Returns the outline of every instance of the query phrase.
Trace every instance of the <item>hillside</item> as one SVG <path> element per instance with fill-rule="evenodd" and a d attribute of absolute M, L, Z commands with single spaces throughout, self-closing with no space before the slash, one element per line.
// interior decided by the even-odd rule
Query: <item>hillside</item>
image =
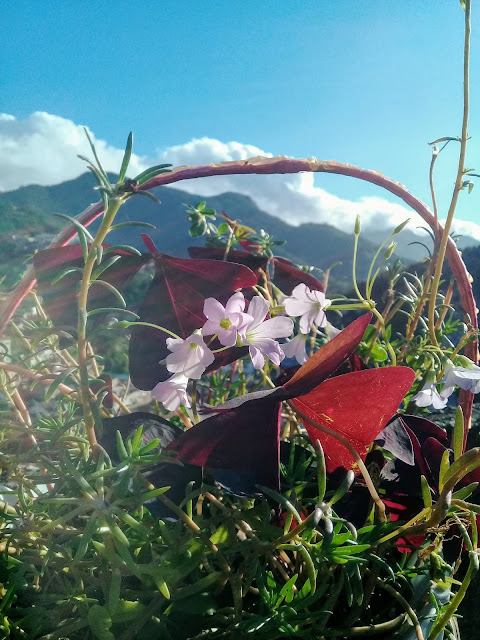
<path fill-rule="evenodd" d="M 46 246 L 54 233 L 64 226 L 64 221 L 51 214 L 64 213 L 71 216 L 76 215 L 96 200 L 93 175 L 84 174 L 78 178 L 58 185 L 44 187 L 35 185 L 0 194 L 0 240 L 2 244 L 2 254 L 0 258 L 0 274 L 6 274 L 10 285 L 24 267 L 24 263 L 35 250 Z M 257 230 L 263 228 L 278 240 L 287 240 L 287 245 L 278 248 L 278 253 L 299 263 L 326 269 L 336 262 L 342 262 L 333 269 L 333 277 L 339 286 L 347 286 L 351 279 L 353 242 L 353 234 L 346 233 L 326 224 L 304 224 L 296 227 L 288 224 L 288 212 L 283 221 L 259 209 L 249 197 L 236 193 L 226 193 L 208 199 L 208 206 L 220 211 L 224 210 L 232 219 L 238 219 Z M 154 191 L 163 204 L 159 206 L 145 198 L 133 198 L 124 205 L 120 211 L 118 221 L 139 220 L 156 225 L 157 230 L 150 232 L 160 251 L 181 257 L 186 256 L 188 245 L 203 244 L 203 239 L 193 239 L 189 236 L 184 204 L 195 204 L 204 198 L 174 188 L 160 187 Z M 358 269 L 360 279 L 364 278 L 377 246 L 361 236 Z M 127 243 L 143 249 L 138 230 L 131 227 L 117 232 L 110 238 L 113 243 Z"/>

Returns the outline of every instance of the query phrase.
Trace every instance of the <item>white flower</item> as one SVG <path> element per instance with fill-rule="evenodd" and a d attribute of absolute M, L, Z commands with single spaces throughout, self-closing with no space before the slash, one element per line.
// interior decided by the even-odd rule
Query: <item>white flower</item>
<path fill-rule="evenodd" d="M 253 365 L 257 369 L 262 369 L 265 363 L 265 357 L 269 358 L 273 364 L 278 365 L 284 359 L 285 355 L 280 346 L 273 338 L 289 337 L 293 330 L 293 322 L 290 318 L 284 317 L 276 317 L 264 321 L 270 307 L 269 302 L 261 296 L 255 296 L 251 301 L 248 309 L 249 313 L 253 318 L 252 322 L 242 329 L 240 333 L 240 338 L 243 345 L 249 345 L 249 351 Z"/>
<path fill-rule="evenodd" d="M 295 357 L 298 363 L 301 365 L 305 363 L 307 359 L 306 348 L 306 343 L 308 335 L 302 333 L 298 333 L 292 340 L 288 342 L 281 345 L 281 347 L 286 357 L 291 358 Z"/>
<path fill-rule="evenodd" d="M 471 360 L 463 356 L 458 356 L 457 360 L 462 366 L 455 366 L 448 360 L 445 369 L 445 374 L 442 380 L 444 384 L 441 394 L 442 397 L 447 398 L 453 391 L 455 386 L 473 393 L 480 393 L 480 367 L 476 366 Z"/>
<path fill-rule="evenodd" d="M 412 399 L 418 407 L 427 407 L 432 405 L 434 409 L 444 409 L 448 401 L 447 397 L 443 397 L 437 392 L 435 376 L 434 372 L 429 372 L 426 377 L 425 382 L 422 388 Z"/>
<path fill-rule="evenodd" d="M 199 333 L 195 332 L 185 340 L 181 339 L 167 338 L 166 343 L 169 350 L 173 352 L 166 357 L 166 365 L 168 370 L 172 373 L 182 373 L 186 378 L 199 379 L 207 367 L 213 362 L 215 357 L 211 350 L 205 344 L 202 337 Z"/>
<path fill-rule="evenodd" d="M 340 333 L 341 333 L 341 330 L 334 327 L 331 323 L 327 322 L 326 327 L 325 325 L 324 330 L 328 340 L 330 341 Z"/>
<path fill-rule="evenodd" d="M 324 310 L 330 306 L 331 301 L 325 298 L 325 293 L 315 290 L 310 290 L 305 284 L 301 283 L 294 288 L 291 296 L 286 298 L 284 302 L 286 312 L 289 316 L 294 317 L 301 316 L 300 321 L 300 331 L 305 334 L 308 334 L 312 328 L 314 323 L 319 327 L 324 327 L 327 322 Z"/>
<path fill-rule="evenodd" d="M 245 308 L 245 299 L 243 293 L 237 291 L 229 299 L 224 307 L 215 298 L 209 298 L 205 300 L 204 307 L 204 314 L 207 320 L 202 329 L 202 334 L 206 336 L 211 335 L 218 334 L 218 338 L 221 344 L 225 346 L 231 347 L 236 344 L 238 332 L 246 325 L 254 320 L 252 316 L 243 312 Z"/>
<path fill-rule="evenodd" d="M 169 411 L 174 411 L 178 409 L 181 404 L 186 407 L 190 407 L 190 401 L 186 389 L 188 381 L 188 378 L 181 374 L 171 376 L 167 381 L 159 382 L 151 392 L 153 397 L 164 405 L 165 408 Z"/>

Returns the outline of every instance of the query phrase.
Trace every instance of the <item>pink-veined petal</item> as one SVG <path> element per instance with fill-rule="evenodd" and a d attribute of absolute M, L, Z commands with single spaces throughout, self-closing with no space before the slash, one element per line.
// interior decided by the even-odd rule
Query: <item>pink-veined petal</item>
<path fill-rule="evenodd" d="M 152 395 L 157 401 L 161 402 L 168 411 L 175 411 L 182 404 L 186 407 L 191 407 L 190 402 L 186 390 L 188 379 L 184 376 L 180 374 L 172 377 L 164 382 L 159 382 L 152 391 Z"/>
<path fill-rule="evenodd" d="M 293 298 L 310 303 L 311 301 L 309 294 L 310 290 L 305 283 L 299 283 L 293 290 L 291 296 Z"/>
<path fill-rule="evenodd" d="M 255 327 L 262 323 L 266 316 L 269 310 L 270 306 L 269 302 L 261 296 L 254 296 L 249 304 L 248 313 L 253 317 L 253 321 L 250 326 Z"/>
<path fill-rule="evenodd" d="M 310 332 L 317 316 L 317 310 L 312 308 L 300 318 L 299 327 L 301 332 L 307 334 Z"/>
<path fill-rule="evenodd" d="M 207 319 L 215 321 L 219 321 L 226 316 L 226 311 L 222 304 L 214 298 L 207 298 L 204 303 L 203 313 Z"/>
<path fill-rule="evenodd" d="M 320 328 L 322 328 L 326 326 L 327 322 L 325 311 L 321 310 L 317 313 L 315 320 L 315 324 Z"/>
<path fill-rule="evenodd" d="M 235 313 L 239 313 L 244 311 L 245 307 L 245 300 L 244 296 L 242 292 L 236 292 L 230 297 L 225 306 L 225 310 L 228 315 Z"/>
<path fill-rule="evenodd" d="M 184 340 L 183 339 L 171 338 L 170 337 L 166 339 L 166 343 L 167 347 L 170 351 L 174 352 L 181 348 L 184 342 Z"/>
<path fill-rule="evenodd" d="M 233 325 L 228 329 L 224 329 L 220 328 L 218 331 L 218 338 L 221 344 L 224 346 L 232 347 L 235 346 L 237 338 L 237 328 Z"/>
<path fill-rule="evenodd" d="M 255 344 L 250 346 L 251 350 L 254 347 L 264 355 L 262 356 L 268 357 L 274 365 L 278 366 L 285 356 L 284 352 L 278 342 L 268 337 L 263 337 L 255 341 Z M 256 367 L 254 362 L 255 369 L 260 367 Z"/>
<path fill-rule="evenodd" d="M 281 348 L 287 358 L 296 358 L 297 362 L 301 365 L 305 363 L 307 359 L 306 348 L 306 341 L 308 336 L 299 332 L 292 340 L 288 342 L 281 345 Z"/>
<path fill-rule="evenodd" d="M 276 318 L 271 318 L 265 321 L 251 331 L 247 330 L 247 338 L 250 342 L 250 336 L 252 336 L 251 342 L 257 343 L 257 340 L 263 338 L 277 338 L 288 337 L 292 334 L 294 326 L 293 321 L 287 317 L 274 317 Z"/>
<path fill-rule="evenodd" d="M 261 351 L 256 347 L 250 344 L 249 352 L 253 365 L 255 369 L 262 369 L 265 364 L 265 358 Z"/>
<path fill-rule="evenodd" d="M 207 320 L 203 326 L 202 329 L 202 333 L 204 336 L 208 336 L 213 335 L 218 332 L 219 326 L 218 321 L 212 320 Z"/>

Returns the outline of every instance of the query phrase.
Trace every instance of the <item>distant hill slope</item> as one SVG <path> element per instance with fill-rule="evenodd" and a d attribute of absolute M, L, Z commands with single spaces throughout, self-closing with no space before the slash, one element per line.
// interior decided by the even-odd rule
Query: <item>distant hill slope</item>
<path fill-rule="evenodd" d="M 48 235 L 64 226 L 64 221 L 51 214 L 62 213 L 75 216 L 96 200 L 93 175 L 87 173 L 74 180 L 57 185 L 44 187 L 35 185 L 0 194 L 0 236 L 4 249 L 0 262 L 8 265 L 8 269 L 11 273 L 12 259 L 19 261 L 24 257 L 21 253 L 29 253 L 39 246 L 45 246 Z M 336 262 L 342 262 L 333 271 L 332 275 L 339 285 L 347 286 L 351 279 L 353 244 L 354 236 L 329 225 L 312 223 L 295 226 L 288 224 L 288 211 L 284 221 L 270 215 L 257 207 L 251 198 L 237 193 L 226 193 L 208 199 L 208 206 L 220 211 L 224 210 L 231 218 L 237 219 L 257 230 L 263 228 L 277 240 L 287 240 L 286 246 L 278 248 L 278 253 L 299 263 L 326 269 Z M 170 187 L 158 187 L 154 192 L 163 204 L 159 206 L 145 198 L 138 197 L 132 198 L 121 208 L 117 221 L 136 220 L 152 223 L 158 228 L 150 233 L 159 249 L 166 253 L 178 256 L 187 256 L 187 246 L 203 244 L 203 239 L 193 239 L 189 236 L 187 219 L 185 213 L 185 204 L 195 204 L 205 198 Z M 358 279 L 364 279 L 377 246 L 361 235 L 358 259 Z M 110 239 L 115 243 L 127 243 L 143 249 L 139 229 L 131 227 L 117 231 Z M 93 227 L 98 227 L 98 221 Z"/>

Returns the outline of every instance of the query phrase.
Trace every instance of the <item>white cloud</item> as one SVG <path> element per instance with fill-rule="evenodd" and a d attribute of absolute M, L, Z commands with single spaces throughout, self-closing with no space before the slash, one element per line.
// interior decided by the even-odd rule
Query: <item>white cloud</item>
<path fill-rule="evenodd" d="M 364 230 L 391 229 L 407 218 L 411 218 L 411 229 L 424 223 L 414 212 L 399 202 L 394 203 L 380 197 L 364 197 L 357 201 L 343 199 L 315 186 L 313 173 L 288 175 L 265 175 L 219 176 L 176 183 L 171 186 L 207 197 L 233 190 L 250 196 L 261 209 L 292 224 L 308 222 L 326 222 L 346 231 L 353 230 L 356 215 L 360 214 Z M 44 112 L 37 112 L 22 120 L 6 114 L 0 114 L 0 190 L 12 190 L 27 184 L 51 185 L 76 177 L 85 171 L 85 163 L 77 158 L 77 154 L 92 156 L 82 127 L 70 120 Z M 251 157 L 273 155 L 252 145 L 235 142 L 226 143 L 205 137 L 156 151 L 150 158 L 132 155 L 130 176 L 151 165 L 166 161 L 176 166 L 208 164 Z M 124 151 L 113 147 L 90 132 L 106 170 L 118 171 Z M 472 222 L 456 221 L 455 228 L 457 232 L 480 240 L 480 226 Z"/>
<path fill-rule="evenodd" d="M 78 158 L 77 154 L 92 156 L 83 127 L 67 119 L 44 112 L 36 112 L 23 120 L 7 114 L 0 114 L 0 191 L 9 191 L 27 184 L 52 185 L 76 177 L 85 172 L 86 163 Z M 93 138 L 99 155 L 106 170 L 118 170 L 123 156 L 123 151 L 110 146 L 105 141 L 97 139 L 89 132 Z M 141 170 L 147 165 L 135 155 L 132 159 L 132 168 Z"/>

